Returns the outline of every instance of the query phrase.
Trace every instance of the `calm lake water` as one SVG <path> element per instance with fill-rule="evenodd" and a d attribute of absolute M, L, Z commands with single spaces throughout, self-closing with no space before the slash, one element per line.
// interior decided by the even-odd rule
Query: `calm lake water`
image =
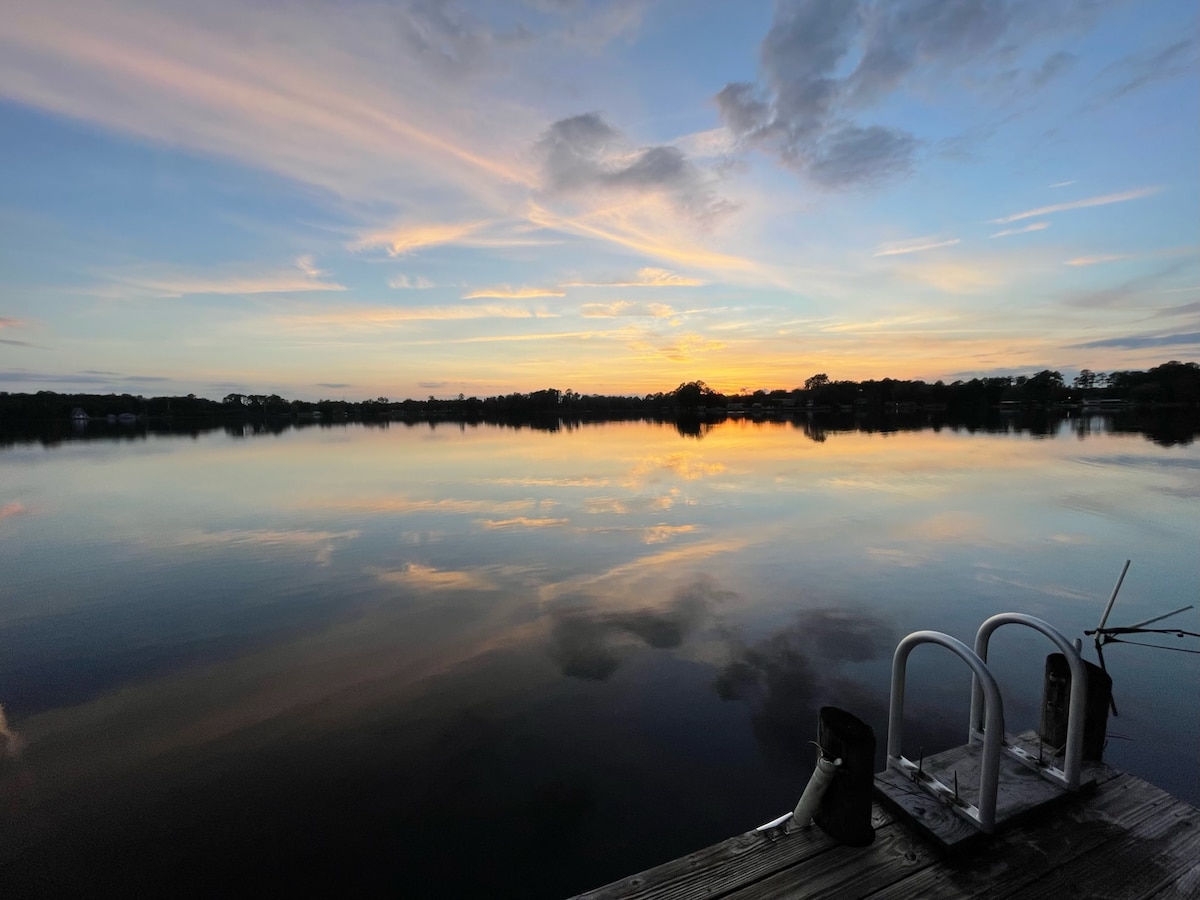
<path fill-rule="evenodd" d="M 0 893 L 225 894 L 312 890 L 416 896 L 564 896 L 747 830 L 792 808 L 811 771 L 818 706 L 836 703 L 872 723 L 883 748 L 891 651 L 905 633 L 933 627 L 970 642 L 980 621 L 1002 610 L 1035 614 L 1074 637 L 1095 626 L 1125 558 L 1134 560 L 1110 624 L 1129 624 L 1200 600 L 1200 445 L 1117 430 L 1099 416 L 1025 429 L 820 430 L 798 423 L 728 421 L 694 435 L 645 421 L 544 430 L 450 424 L 289 428 L 277 434 L 85 435 L 55 444 L 10 442 L 0 450 L 0 756 Z M 1200 804 L 1200 655 L 1113 644 L 1104 651 L 1120 716 L 1111 720 L 1106 760 Z M 970 677 L 944 649 L 925 647 L 910 660 L 906 754 L 963 742 Z M 1006 628 L 991 641 L 1010 731 L 1036 727 L 1047 641 L 1028 629 Z M 1152 635 L 1147 642 L 1200 649 L 1199 641 Z M 1195 609 L 1166 623 L 1200 632 Z"/>

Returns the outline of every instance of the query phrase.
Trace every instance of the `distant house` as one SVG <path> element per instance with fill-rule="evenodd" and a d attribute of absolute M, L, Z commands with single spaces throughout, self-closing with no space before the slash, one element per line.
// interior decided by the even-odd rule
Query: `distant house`
<path fill-rule="evenodd" d="M 89 416 L 82 408 L 76 407 L 71 410 L 71 419 L 74 421 L 89 421 Z"/>

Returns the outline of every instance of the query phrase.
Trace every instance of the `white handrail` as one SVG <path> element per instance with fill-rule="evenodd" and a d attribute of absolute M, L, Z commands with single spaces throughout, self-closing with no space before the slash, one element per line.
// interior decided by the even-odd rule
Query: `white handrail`
<path fill-rule="evenodd" d="M 993 632 L 1004 624 L 1021 624 L 1035 629 L 1048 637 L 1056 644 L 1067 660 L 1072 679 L 1068 711 L 1068 727 L 1065 753 L 1063 785 L 1074 792 L 1080 787 L 1087 687 L 1087 672 L 1078 650 L 1063 634 L 1043 620 L 1023 613 L 1002 613 L 989 618 L 980 627 L 976 635 L 974 653 L 986 664 L 988 657 L 988 643 Z M 968 742 L 978 740 L 982 705 L 984 700 L 983 690 L 977 677 L 973 677 L 971 705 L 969 719 Z"/>
<path fill-rule="evenodd" d="M 908 656 L 915 647 L 923 643 L 933 643 L 946 647 L 966 662 L 973 672 L 973 685 L 979 685 L 984 702 L 983 747 L 976 812 L 963 811 L 964 815 L 973 820 L 986 834 L 994 831 L 1001 749 L 1004 733 L 1002 700 L 997 682 L 982 658 L 960 641 L 943 633 L 932 631 L 917 631 L 902 639 L 898 645 L 893 659 L 887 749 L 887 765 L 908 775 L 919 768 L 901 755 L 906 666 Z"/>

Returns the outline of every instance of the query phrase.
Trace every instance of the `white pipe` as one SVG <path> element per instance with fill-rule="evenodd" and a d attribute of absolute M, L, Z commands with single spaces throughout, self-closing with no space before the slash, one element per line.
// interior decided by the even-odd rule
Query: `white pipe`
<path fill-rule="evenodd" d="M 824 794 L 842 762 L 840 758 L 832 761 L 822 755 L 818 759 L 811 777 L 795 809 L 793 816 L 798 826 L 805 827 L 812 823 L 813 816 Z"/>
<path fill-rule="evenodd" d="M 1022 624 L 1041 632 L 1057 645 L 1067 662 L 1072 679 L 1069 697 L 1067 735 L 1064 762 L 1064 785 L 1074 792 L 1080 786 L 1087 689 L 1087 672 L 1078 650 L 1062 633 L 1041 619 L 1023 613 L 1003 613 L 988 618 L 979 628 L 975 641 L 974 653 L 986 664 L 988 657 L 988 646 L 992 633 L 999 627 L 1006 624 Z M 981 722 L 984 702 L 983 689 L 977 677 L 973 677 L 968 742 L 973 742 L 975 735 L 982 726 Z"/>
<path fill-rule="evenodd" d="M 893 658 L 887 750 L 888 767 L 903 771 L 901 748 L 902 742 L 906 665 L 907 659 L 914 647 L 922 643 L 934 643 L 946 647 L 960 657 L 971 668 L 983 690 L 984 702 L 984 731 L 976 819 L 982 831 L 990 834 L 995 828 L 995 813 L 1001 748 L 1004 737 L 1004 723 L 1001 693 L 994 676 L 980 657 L 960 641 L 943 633 L 931 631 L 920 631 L 910 634 L 899 642 Z"/>

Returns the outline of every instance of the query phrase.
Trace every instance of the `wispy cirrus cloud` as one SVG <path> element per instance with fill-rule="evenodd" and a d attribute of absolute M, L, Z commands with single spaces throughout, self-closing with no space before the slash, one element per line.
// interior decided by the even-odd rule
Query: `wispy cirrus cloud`
<path fill-rule="evenodd" d="M 1095 349 L 1106 348 L 1129 349 L 1141 349 L 1157 347 L 1180 346 L 1200 347 L 1200 331 L 1195 332 L 1131 334 L 1071 345 L 1068 349 Z"/>
<path fill-rule="evenodd" d="M 389 287 L 399 290 L 423 290 L 435 288 L 436 284 L 430 280 L 422 276 L 395 275 L 387 283 Z"/>
<path fill-rule="evenodd" d="M 999 238 L 1040 231 L 1048 229 L 1050 222 L 1035 222 L 1022 227 L 1010 229 L 1004 229 L 990 235 L 989 238 Z"/>
<path fill-rule="evenodd" d="M 493 298 L 500 299 L 530 299 L 546 297 L 564 297 L 566 292 L 553 288 L 525 287 L 515 287 L 507 285 L 501 285 L 492 287 L 478 289 L 463 295 L 464 300 Z"/>
<path fill-rule="evenodd" d="M 406 307 L 383 306 L 317 310 L 304 313 L 291 313 L 275 317 L 277 324 L 299 328 L 344 327 L 382 327 L 420 321 L 453 321 L 479 319 L 524 319 L 557 317 L 553 313 L 518 306 L 488 304 L 484 305 L 461 305 Z"/>
<path fill-rule="evenodd" d="M 923 237 L 907 241 L 882 244 L 872 256 L 877 257 L 883 257 L 923 252 L 953 246 L 960 243 L 960 238 L 954 238 L 943 240 L 939 240 L 933 237 Z"/>
<path fill-rule="evenodd" d="M 1074 267 L 1084 267 L 1134 258 L 1133 254 L 1117 253 L 1119 254 L 1105 254 L 1089 256 L 1076 257 L 1066 260 L 1065 264 Z"/>
<path fill-rule="evenodd" d="M 988 221 L 992 224 L 1003 225 L 1022 220 L 1061 212 L 1107 205 L 1140 199 L 1151 196 L 1161 191 L 1160 187 L 1146 187 L 1123 192 L 1098 196 L 1035 208 Z"/>
<path fill-rule="evenodd" d="M 326 273 L 316 268 L 310 256 L 300 256 L 291 268 L 261 269 L 249 266 L 228 267 L 204 271 L 175 269 L 159 266 L 146 266 L 125 270 L 108 271 L 102 274 L 110 285 L 90 292 L 109 297 L 145 296 L 171 298 L 200 295 L 248 295 L 272 293 L 339 292 L 347 290 L 344 285 L 323 279 Z"/>
<path fill-rule="evenodd" d="M 583 317 L 594 318 L 646 317 L 650 318 L 665 319 L 673 318 L 677 315 L 674 309 L 669 305 L 658 303 L 641 303 L 629 301 L 615 301 L 611 303 L 599 303 L 583 304 L 580 308 L 580 313 Z"/>
<path fill-rule="evenodd" d="M 570 281 L 562 283 L 562 287 L 608 288 L 661 287 L 694 287 L 708 284 L 704 280 L 671 272 L 664 269 L 652 267 L 643 267 L 637 271 L 636 276 L 632 278 L 615 278 L 607 280 L 583 281 Z"/>

